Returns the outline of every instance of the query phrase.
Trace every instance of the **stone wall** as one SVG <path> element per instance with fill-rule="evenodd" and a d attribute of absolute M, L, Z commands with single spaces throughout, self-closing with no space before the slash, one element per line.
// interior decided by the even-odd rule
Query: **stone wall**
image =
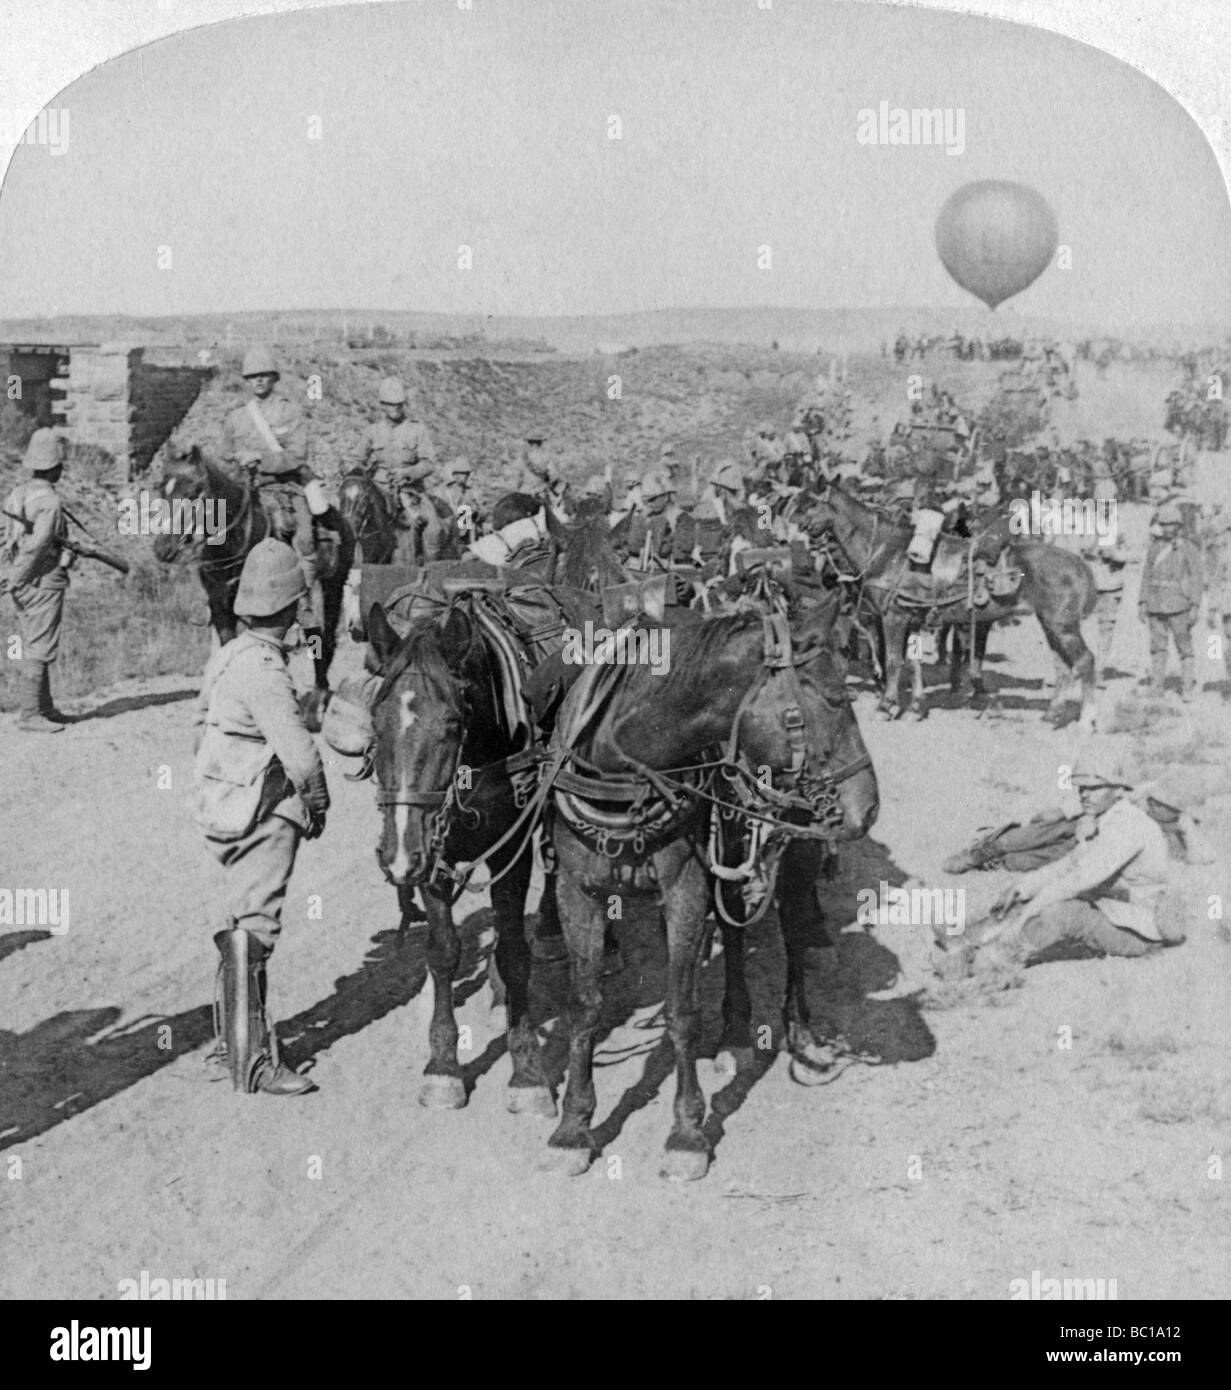
<path fill-rule="evenodd" d="M 124 344 L 105 344 L 99 347 L 72 347 L 67 374 L 52 381 L 53 390 L 63 391 L 64 400 L 53 407 L 62 418 L 71 442 L 99 447 L 115 457 L 120 475 L 125 480 L 147 467 L 152 457 L 191 406 L 211 373 L 209 368 L 152 365 L 144 362 L 144 349 Z"/>

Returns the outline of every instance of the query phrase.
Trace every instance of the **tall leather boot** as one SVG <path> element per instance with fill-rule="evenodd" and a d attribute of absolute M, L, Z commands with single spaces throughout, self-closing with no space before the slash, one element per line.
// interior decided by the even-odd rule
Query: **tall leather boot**
<path fill-rule="evenodd" d="M 1183 702 L 1190 703 L 1195 699 L 1197 688 L 1195 657 L 1184 657 L 1181 661 L 1182 695 Z"/>
<path fill-rule="evenodd" d="M 227 1062 L 234 1092 L 241 1093 L 263 1093 L 282 1096 L 304 1094 L 317 1089 L 315 1083 L 280 1063 L 275 1029 L 270 1026 L 267 1013 L 267 981 L 266 964 L 270 951 L 246 930 L 233 925 L 213 937 L 221 955 L 221 994 L 219 1029 L 225 1042 Z"/>
<path fill-rule="evenodd" d="M 47 717 L 42 710 L 42 694 L 46 668 L 45 663 L 34 660 L 25 660 L 22 664 L 22 670 L 20 678 L 21 705 L 17 727 L 20 731 L 38 733 L 58 733 L 63 731 L 64 725 Z"/>
<path fill-rule="evenodd" d="M 49 663 L 39 663 L 42 667 L 40 689 L 40 711 L 47 720 L 63 725 L 71 722 L 71 717 L 58 710 L 53 701 L 50 686 L 50 675 L 51 667 Z"/>
<path fill-rule="evenodd" d="M 325 623 L 324 616 L 323 594 L 318 581 L 318 562 L 315 554 L 300 553 L 299 558 L 308 592 L 306 597 L 301 603 L 299 613 L 301 626 L 306 635 L 313 632 L 319 634 L 323 632 Z"/>

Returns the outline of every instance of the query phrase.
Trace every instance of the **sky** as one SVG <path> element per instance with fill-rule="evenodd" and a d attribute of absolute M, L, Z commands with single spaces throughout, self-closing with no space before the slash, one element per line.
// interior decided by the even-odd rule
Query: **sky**
<path fill-rule="evenodd" d="M 426 0 L 229 21 L 152 43 L 90 71 L 52 101 L 69 119 L 65 153 L 35 144 L 18 148 L 0 192 L 0 316 L 106 313 L 144 315 L 345 307 L 495 314 L 595 314 L 690 306 L 870 307 L 971 305 L 935 257 L 934 217 L 949 193 L 973 179 L 1008 178 L 1034 186 L 1054 208 L 1073 268 L 1051 268 L 1011 304 L 1018 312 L 1122 325 L 1224 319 L 1231 308 L 1231 210 L 1213 150 L 1175 100 L 1139 72 L 1092 48 L 1029 28 L 932 12 L 774 0 L 767 11 L 751 0 L 474 0 L 470 10 L 448 0 Z M 965 151 L 858 143 L 859 111 L 880 104 L 964 111 Z"/>

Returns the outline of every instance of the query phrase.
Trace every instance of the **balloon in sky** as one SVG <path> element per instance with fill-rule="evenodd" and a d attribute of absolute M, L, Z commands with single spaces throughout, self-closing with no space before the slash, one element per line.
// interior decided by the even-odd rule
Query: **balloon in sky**
<path fill-rule="evenodd" d="M 937 251 L 947 271 L 958 284 L 985 302 L 991 309 L 1032 284 L 1050 262 L 1058 242 L 1058 222 L 1049 204 L 1031 188 L 1009 181 L 985 180 L 965 185 L 948 198 L 938 216 L 935 232 Z"/>

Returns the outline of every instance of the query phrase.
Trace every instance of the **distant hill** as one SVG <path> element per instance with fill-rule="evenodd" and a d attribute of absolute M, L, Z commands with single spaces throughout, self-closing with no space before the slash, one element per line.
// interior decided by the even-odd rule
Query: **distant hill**
<path fill-rule="evenodd" d="M 876 352 L 902 329 L 909 334 L 949 332 L 954 326 L 967 336 L 990 337 L 1044 335 L 1066 339 L 1112 334 L 1161 346 L 1192 347 L 1225 342 L 1226 325 L 1142 325 L 1129 329 L 1023 316 L 1001 307 L 994 315 L 981 308 L 782 309 L 762 308 L 671 308 L 621 315 L 554 317 L 491 317 L 376 310 L 297 310 L 173 317 L 82 316 L 0 321 L 0 340 L 97 341 L 121 339 L 149 345 L 203 347 L 228 341 L 238 344 L 256 340 L 303 343 L 314 338 L 340 345 L 345 335 L 362 337 L 381 327 L 400 341 L 413 334 L 419 345 L 482 350 L 486 343 L 515 343 L 520 350 L 550 349 L 573 354 L 692 343 L 742 344 L 808 353 Z"/>

